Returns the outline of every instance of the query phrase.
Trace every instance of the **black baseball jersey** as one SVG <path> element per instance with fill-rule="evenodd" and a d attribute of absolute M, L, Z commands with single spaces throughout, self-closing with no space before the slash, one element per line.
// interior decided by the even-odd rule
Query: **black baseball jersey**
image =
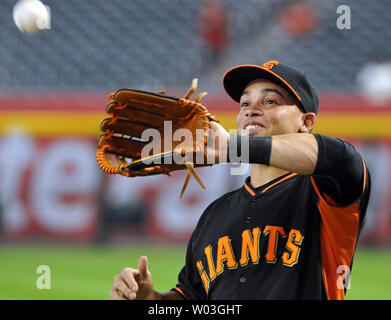
<path fill-rule="evenodd" d="M 251 187 L 249 177 L 242 188 L 226 194 L 210 204 L 201 217 L 190 239 L 187 250 L 185 265 L 179 274 L 177 287 L 174 289 L 189 300 L 218 299 L 344 299 L 347 285 L 346 279 L 352 268 L 353 257 L 364 218 L 370 191 L 370 176 L 365 164 L 360 155 L 352 145 L 342 140 L 319 135 L 315 135 L 319 148 L 317 165 L 313 175 L 308 176 L 291 173 L 286 174 L 258 188 Z"/>

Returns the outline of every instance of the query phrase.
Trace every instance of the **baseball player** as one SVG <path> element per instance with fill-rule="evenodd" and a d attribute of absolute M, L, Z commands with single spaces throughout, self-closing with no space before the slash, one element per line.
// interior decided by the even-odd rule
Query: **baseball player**
<path fill-rule="evenodd" d="M 251 165 L 251 174 L 240 189 L 227 193 L 209 205 L 200 218 L 188 244 L 185 266 L 181 270 L 176 287 L 165 293 L 153 291 L 152 277 L 148 270 L 147 256 L 140 257 L 137 269 L 125 268 L 115 279 L 111 292 L 111 299 L 187 299 L 192 300 L 215 299 L 344 299 L 355 252 L 370 194 L 370 175 L 363 159 L 352 145 L 340 139 L 312 133 L 318 110 L 318 97 L 306 75 L 300 71 L 276 61 L 269 61 L 261 66 L 253 65 L 241 65 L 228 70 L 223 79 L 224 88 L 230 97 L 239 104 L 237 122 L 239 135 L 230 135 L 217 123 L 212 123 L 212 129 L 220 133 L 227 157 L 219 162 L 231 161 L 231 154 L 241 155 L 248 152 L 248 161 Z M 241 135 L 248 136 L 247 140 L 242 140 Z"/>

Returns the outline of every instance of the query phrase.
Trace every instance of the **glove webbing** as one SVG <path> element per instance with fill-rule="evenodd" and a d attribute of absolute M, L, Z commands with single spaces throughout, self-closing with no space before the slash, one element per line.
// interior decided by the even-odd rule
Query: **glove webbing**
<path fill-rule="evenodd" d="M 104 146 L 102 149 L 97 151 L 96 158 L 99 166 L 102 171 L 108 174 L 121 174 L 131 178 L 136 176 L 126 169 L 128 163 L 122 158 L 114 154 L 114 156 L 119 165 L 115 165 L 111 160 L 105 151 L 110 146 Z M 198 79 L 192 79 L 192 86 L 182 99 L 179 100 L 183 107 L 194 107 L 187 116 L 179 118 L 177 119 L 184 120 L 189 119 L 197 109 L 201 107 L 199 102 L 208 92 L 200 92 L 194 100 L 190 100 L 190 98 L 197 89 Z M 185 162 L 184 164 L 187 168 L 187 174 L 181 191 L 180 198 L 182 197 L 192 175 L 203 188 L 206 189 L 206 188 L 198 174 L 194 168 L 194 162 Z M 143 175 L 148 175 L 148 172 L 158 168 L 164 174 L 170 175 L 170 169 L 160 165 L 156 165 L 152 167 L 144 168 L 145 174 Z M 204 124 L 209 122 L 202 119 L 203 124 L 204 134 L 203 142 L 205 146 L 207 143 L 209 127 Z M 213 118 L 208 111 L 205 110 L 196 115 L 192 120 L 191 127 L 198 116 L 208 117 Z M 114 108 L 122 109 L 126 108 L 127 104 L 116 100 L 117 106 Z M 111 119 L 111 124 L 115 124 L 119 117 L 120 116 L 110 113 Z M 105 139 L 110 140 L 115 132 L 111 130 L 106 130 L 107 135 Z M 186 152 L 186 147 L 173 150 L 184 156 Z M 114 91 L 109 94 L 110 102 L 113 102 Z M 144 101 L 134 99 L 130 99 L 131 102 L 144 103 Z M 158 93 L 163 94 L 166 92 L 160 90 Z M 203 147 L 201 143 L 196 149 Z"/>

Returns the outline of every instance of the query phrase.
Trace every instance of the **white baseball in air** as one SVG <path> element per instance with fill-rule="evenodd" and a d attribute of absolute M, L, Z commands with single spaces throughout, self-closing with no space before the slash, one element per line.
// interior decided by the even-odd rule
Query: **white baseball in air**
<path fill-rule="evenodd" d="M 37 0 L 19 0 L 14 6 L 13 11 L 13 15 L 14 21 L 17 27 L 24 33 L 29 34 L 36 33 L 42 30 L 46 29 L 50 29 L 50 11 L 49 7 L 45 6 L 41 1 Z"/>

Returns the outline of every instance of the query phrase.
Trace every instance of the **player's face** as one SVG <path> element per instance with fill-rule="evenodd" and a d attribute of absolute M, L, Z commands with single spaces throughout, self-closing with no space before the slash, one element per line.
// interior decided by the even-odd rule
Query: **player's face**
<path fill-rule="evenodd" d="M 291 133 L 298 133 L 300 125 L 300 120 L 303 114 L 290 94 L 284 89 L 278 85 L 270 81 L 261 79 L 257 79 L 248 84 L 242 94 L 240 101 L 240 111 L 237 117 L 237 121 L 238 133 L 242 135 L 261 136 L 268 136 Z"/>

